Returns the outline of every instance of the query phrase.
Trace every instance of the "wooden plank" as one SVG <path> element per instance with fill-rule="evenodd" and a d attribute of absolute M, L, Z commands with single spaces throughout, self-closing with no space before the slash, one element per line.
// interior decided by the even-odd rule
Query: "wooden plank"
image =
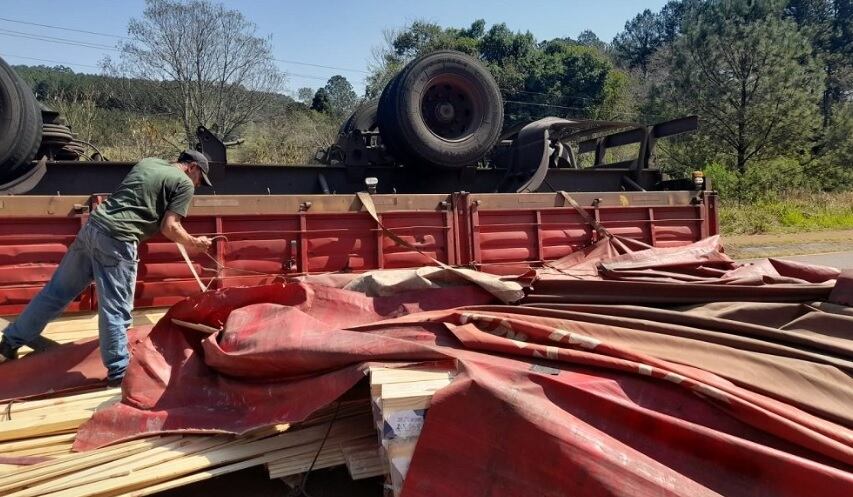
<path fill-rule="evenodd" d="M 380 447 L 376 436 L 369 436 L 358 439 L 341 443 L 341 449 L 350 475 L 353 480 L 363 479 L 381 475 L 387 473 L 387 467 L 380 452 Z"/>
<path fill-rule="evenodd" d="M 0 441 L 16 440 L 58 433 L 71 429 L 75 429 L 92 417 L 92 411 L 86 410 L 80 410 L 78 411 L 69 411 L 53 416 L 48 416 L 36 418 L 26 418 L 19 420 L 14 420 L 5 421 L 0 423 Z"/>
<path fill-rule="evenodd" d="M 26 449 L 22 449 L 14 451 L 8 451 L 0 452 L 3 456 L 16 457 L 46 455 L 56 454 L 61 452 L 70 453 L 72 444 L 70 443 L 51 445 Z"/>
<path fill-rule="evenodd" d="M 208 468 L 254 458 L 275 451 L 321 439 L 325 434 L 327 427 L 320 425 L 259 440 L 215 449 L 181 458 L 133 472 L 127 475 L 82 485 L 52 493 L 53 497 L 82 497 L 86 496 L 125 493 L 185 476 Z M 337 423 L 332 428 L 332 435 L 344 433 L 359 425 L 370 424 L 369 418 L 359 416 Z"/>
<path fill-rule="evenodd" d="M 0 443 L 0 454 L 4 454 L 15 451 L 54 445 L 66 442 L 72 442 L 77 434 L 73 433 L 63 434 L 32 438 L 16 441 Z"/>
<path fill-rule="evenodd" d="M 451 379 L 435 379 L 404 383 L 391 383 L 382 385 L 378 396 L 379 400 L 378 405 L 379 409 L 383 411 L 400 410 L 420 410 L 429 408 L 432 396 L 442 388 L 446 387 L 451 381 Z"/>
<path fill-rule="evenodd" d="M 367 436 L 374 435 L 373 427 L 368 423 L 362 423 L 334 436 L 330 435 L 325 441 L 321 438 L 311 443 L 296 446 L 289 450 L 281 451 L 281 459 L 272 461 L 267 466 L 271 479 L 307 471 L 316 455 L 318 459 L 314 466 L 316 469 L 338 465 L 342 465 L 346 463 L 342 452 L 340 448 L 341 444 L 354 439 L 362 439 Z"/>
<path fill-rule="evenodd" d="M 281 451 L 274 451 L 263 455 L 243 461 L 197 472 L 183 477 L 152 485 L 132 491 L 116 495 L 113 497 L 143 497 L 183 486 L 252 467 L 264 464 L 281 457 Z"/>
<path fill-rule="evenodd" d="M 77 411 L 92 411 L 115 404 L 121 401 L 121 394 L 116 394 L 109 397 L 104 397 L 75 401 L 64 404 L 60 404 L 31 409 L 24 405 L 17 405 L 13 404 L 6 412 L 7 415 L 11 414 L 12 420 L 18 420 L 32 418 L 40 418 L 53 416 L 57 416 L 61 413 Z M 2 430 L 5 422 L 11 421 L 7 419 L 6 421 L 0 422 L 0 430 Z"/>
<path fill-rule="evenodd" d="M 122 457 L 105 464 L 96 466 L 83 471 L 74 472 L 58 478 L 54 478 L 16 493 L 9 495 L 9 497 L 35 497 L 45 493 L 58 491 L 111 478 L 127 475 L 134 471 L 175 460 L 181 457 L 211 449 L 228 443 L 230 438 L 222 436 L 200 436 L 202 437 L 181 438 L 130 456 Z"/>
<path fill-rule="evenodd" d="M 361 462 L 361 472 L 356 471 L 355 475 L 367 477 L 387 473 L 390 480 L 392 493 L 396 496 L 400 493 L 416 443 L 424 422 L 424 410 L 429 408 L 434 394 L 451 383 L 455 374 L 452 370 L 433 366 L 421 368 L 416 367 L 403 369 L 385 368 L 371 368 L 371 395 L 374 418 L 379 435 L 380 449 L 375 452 L 364 451 Z M 359 463 L 352 457 L 350 463 L 354 466 Z"/>
<path fill-rule="evenodd" d="M 41 335 L 64 344 L 65 343 L 98 337 L 98 313 L 85 313 L 62 316 L 47 325 Z M 165 314 L 167 309 L 159 308 L 133 311 L 133 326 L 149 325 L 156 324 Z M 19 351 L 19 355 L 23 356 L 33 351 L 28 347 L 22 347 Z M 5 316 L 5 320 L 14 321 L 14 316 Z"/>
<path fill-rule="evenodd" d="M 401 383 L 421 381 L 450 379 L 455 373 L 446 369 L 431 369 L 425 370 L 397 368 L 388 368 L 370 367 L 370 379 L 371 385 L 378 385 L 390 383 Z"/>
<path fill-rule="evenodd" d="M 19 412 L 46 407 L 50 407 L 93 399 L 112 397 L 121 394 L 121 388 L 106 388 L 89 392 L 46 399 L 27 401 L 13 402 L 11 409 L 12 413 Z M 7 403 L 2 410 L 5 412 L 9 410 Z"/>
<path fill-rule="evenodd" d="M 109 462 L 117 458 L 145 451 L 155 446 L 158 442 L 142 441 L 133 441 L 85 453 L 76 453 L 63 458 L 23 468 L 13 474 L 0 476 L 0 495 L 5 495 L 8 491 L 28 486 L 66 474 Z"/>
<path fill-rule="evenodd" d="M 383 384 L 381 388 L 381 396 L 383 404 L 389 400 L 417 397 L 428 395 L 432 395 L 449 384 L 451 380 L 448 377 L 443 379 L 437 379 L 400 383 Z"/>
<path fill-rule="evenodd" d="M 310 454 L 310 457 L 302 458 L 298 460 L 287 461 L 287 464 L 272 465 L 268 465 L 268 469 L 271 479 L 279 478 L 291 475 L 300 474 L 306 472 L 311 469 L 313 464 L 313 469 L 322 469 L 337 466 L 341 466 L 345 465 L 345 460 L 339 448 L 330 448 L 323 450 L 318 458 L 314 461 L 314 454 Z"/>

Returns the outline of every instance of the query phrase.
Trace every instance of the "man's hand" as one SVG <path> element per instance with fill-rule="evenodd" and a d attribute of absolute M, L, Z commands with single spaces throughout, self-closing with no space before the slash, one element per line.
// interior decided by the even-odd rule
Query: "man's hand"
<path fill-rule="evenodd" d="M 204 235 L 199 237 L 192 237 L 191 244 L 188 248 L 188 252 L 195 254 L 199 254 L 205 252 L 209 250 L 212 244 L 212 240 Z"/>
<path fill-rule="evenodd" d="M 161 224 L 161 231 L 164 236 L 170 240 L 180 244 L 186 249 L 188 253 L 194 255 L 206 252 L 211 246 L 212 240 L 205 236 L 195 237 L 186 232 L 181 223 L 181 216 L 171 211 L 167 211 Z"/>

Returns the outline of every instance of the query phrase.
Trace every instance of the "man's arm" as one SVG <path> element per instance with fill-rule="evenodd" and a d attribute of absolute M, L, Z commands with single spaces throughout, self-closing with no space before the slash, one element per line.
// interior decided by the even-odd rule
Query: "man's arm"
<path fill-rule="evenodd" d="M 182 216 L 172 211 L 167 210 L 160 224 L 161 232 L 165 237 L 174 242 L 181 244 L 191 253 L 198 253 L 205 252 L 211 247 L 211 240 L 207 237 L 203 236 L 199 237 L 193 237 L 184 229 L 181 223 Z"/>

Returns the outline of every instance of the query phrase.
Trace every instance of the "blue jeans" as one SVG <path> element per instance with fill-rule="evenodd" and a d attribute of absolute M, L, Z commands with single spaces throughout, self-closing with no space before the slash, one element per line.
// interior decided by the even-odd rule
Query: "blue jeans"
<path fill-rule="evenodd" d="M 94 280 L 98 297 L 100 349 L 102 360 L 108 371 L 108 380 L 122 378 L 129 362 L 127 342 L 127 330 L 132 323 L 133 300 L 137 268 L 137 243 L 115 240 L 93 222 L 87 222 L 81 229 L 50 280 L 12 324 L 3 333 L 10 346 L 16 348 L 29 343 L 41 334 L 47 324 L 61 314 L 71 301 L 75 298 Z"/>

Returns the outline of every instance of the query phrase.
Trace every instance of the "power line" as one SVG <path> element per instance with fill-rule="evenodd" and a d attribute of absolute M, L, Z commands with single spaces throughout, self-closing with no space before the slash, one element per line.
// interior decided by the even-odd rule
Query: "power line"
<path fill-rule="evenodd" d="M 47 36 L 39 36 L 27 33 L 19 32 L 0 28 L 0 36 L 27 39 L 71 46 L 77 46 L 85 48 L 107 50 L 115 52 L 121 52 L 118 49 L 104 45 L 87 43 L 77 40 Z M 285 61 L 278 59 L 270 58 L 271 61 L 281 62 L 333 69 L 345 69 L 343 68 L 336 68 L 332 66 L 324 66 L 316 64 L 300 63 L 293 61 Z M 328 80 L 329 76 L 310 75 L 294 73 L 286 71 L 286 74 L 306 78 L 324 80 Z M 76 64 L 66 63 L 72 65 L 86 66 L 84 64 Z M 355 80 L 363 83 L 364 79 Z"/>
<path fill-rule="evenodd" d="M 120 39 L 129 39 L 126 37 L 113 34 L 90 31 L 71 28 L 25 21 L 0 17 L 0 20 L 13 23 L 29 25 L 61 30 L 65 31 L 82 33 L 100 36 L 110 37 Z"/>
<path fill-rule="evenodd" d="M 290 60 L 272 58 L 273 61 L 282 62 L 282 63 L 298 65 L 328 69 L 341 71 L 348 72 L 357 72 L 366 74 L 370 74 L 370 72 L 366 70 L 347 68 L 309 63 Z"/>
<path fill-rule="evenodd" d="M 49 39 L 69 43 L 78 44 L 92 48 L 97 47 L 113 51 L 118 51 L 115 47 L 104 45 L 99 43 L 68 39 L 4 29 L 0 28 L 0 30 L 30 38 L 28 39 L 45 39 L 46 42 Z M 0 20 L 10 22 L 62 30 L 65 31 L 76 32 L 100 36 L 106 36 L 119 39 L 130 40 L 128 37 L 92 31 L 83 30 L 58 26 L 11 19 L 0 17 Z M 319 64 L 287 59 L 272 58 L 273 61 L 289 64 L 320 68 L 339 71 L 369 74 L 370 72 L 366 70 Z"/>
<path fill-rule="evenodd" d="M 67 45 L 88 48 L 118 52 L 118 49 L 104 45 L 84 42 L 55 37 L 34 35 L 10 30 L 4 30 L 0 29 L 0 35 L 16 38 L 30 39 L 37 41 L 42 41 L 50 43 Z"/>
<path fill-rule="evenodd" d="M 6 57 L 11 57 L 42 62 L 46 62 L 70 66 L 77 66 L 98 69 L 102 69 L 98 66 L 89 64 L 77 63 L 48 59 L 17 55 L 15 54 L 3 53 L 5 54 L 0 54 Z M 295 73 L 291 72 L 285 72 L 288 77 L 312 79 L 317 80 L 326 81 L 330 78 L 324 76 Z M 353 80 L 358 83 L 363 83 L 365 79 Z"/>
<path fill-rule="evenodd" d="M 33 60 L 35 61 L 46 62 L 64 65 L 86 67 L 100 69 L 100 67 L 98 66 L 86 64 L 66 62 L 48 59 L 37 58 L 6 53 L 1 55 L 5 57 L 12 57 L 22 59 Z"/>

